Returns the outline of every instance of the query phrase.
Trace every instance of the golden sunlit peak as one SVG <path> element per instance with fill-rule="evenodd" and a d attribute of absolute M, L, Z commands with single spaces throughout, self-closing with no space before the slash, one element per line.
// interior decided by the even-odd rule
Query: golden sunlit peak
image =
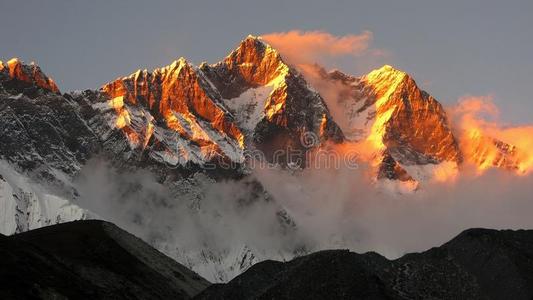
<path fill-rule="evenodd" d="M 113 98 L 108 102 L 109 106 L 113 107 L 116 110 L 122 109 L 124 105 L 124 96 L 119 96 L 114 98 Z"/>
<path fill-rule="evenodd" d="M 250 34 L 241 42 L 250 41 L 251 41 L 262 44 L 263 45 L 267 45 L 267 44 L 263 39 L 261 36 L 257 36 Z"/>
<path fill-rule="evenodd" d="M 262 57 L 270 55 L 275 57 L 279 59 L 280 57 L 279 53 L 267 43 L 263 39 L 261 36 L 255 36 L 250 34 L 244 39 L 239 43 L 238 47 L 229 53 L 221 63 L 226 62 L 240 56 L 241 54 L 245 53 L 252 54 L 250 53 L 260 54 L 260 57 Z M 218 64 L 214 64 L 213 67 Z"/>
<path fill-rule="evenodd" d="M 394 70 L 396 69 L 390 65 L 386 64 L 382 66 L 379 70 L 385 70 L 389 71 Z"/>
<path fill-rule="evenodd" d="M 177 60 L 173 61 L 173 62 L 170 66 L 171 69 L 173 69 L 179 66 L 183 65 L 187 65 L 188 63 L 186 59 L 187 58 L 181 57 Z"/>
<path fill-rule="evenodd" d="M 179 72 L 184 66 L 188 66 L 189 64 L 187 60 L 183 57 L 178 58 L 180 59 L 175 60 L 169 65 L 159 68 L 157 68 L 153 70 L 153 74 L 163 74 L 171 72 L 174 73 L 179 73 Z"/>
<path fill-rule="evenodd" d="M 7 69 L 9 70 L 10 74 L 10 76 L 13 76 L 13 70 L 23 62 L 18 58 L 15 57 L 7 61 Z"/>
<path fill-rule="evenodd" d="M 407 75 L 408 74 L 403 71 L 397 69 L 390 65 L 385 65 L 380 68 L 372 71 L 365 77 L 367 77 L 371 78 L 372 77 L 379 77 L 388 76 L 386 77 L 392 76 L 396 77 L 400 76 L 402 77 Z"/>
<path fill-rule="evenodd" d="M 14 57 L 14 58 L 11 59 L 7 62 L 8 66 L 19 64 L 21 62 L 19 58 Z"/>
<path fill-rule="evenodd" d="M 261 36 L 257 36 L 250 34 L 247 37 L 241 41 L 241 45 L 246 42 L 249 41 L 253 42 L 254 44 L 259 45 L 266 47 L 270 47 L 263 39 Z"/>
<path fill-rule="evenodd" d="M 248 39 L 259 40 L 262 38 L 259 36 L 255 36 L 251 34 L 250 34 L 245 38 Z"/>
<path fill-rule="evenodd" d="M 57 93 L 60 91 L 54 81 L 43 73 L 38 65 L 33 62 L 30 64 L 24 64 L 24 62 L 16 57 L 11 59 L 7 62 L 7 66 L 1 63 L 0 70 L 4 72 L 7 68 L 10 77 L 26 82 Z"/>

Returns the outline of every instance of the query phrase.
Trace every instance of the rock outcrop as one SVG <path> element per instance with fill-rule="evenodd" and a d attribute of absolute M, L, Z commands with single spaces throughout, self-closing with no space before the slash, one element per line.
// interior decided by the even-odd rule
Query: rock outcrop
<path fill-rule="evenodd" d="M 29 86 L 34 85 L 53 92 L 55 93 L 59 93 L 59 89 L 53 80 L 45 75 L 41 70 L 39 66 L 32 62 L 30 65 L 25 64 L 17 58 L 13 58 L 5 64 L 0 60 L 0 73 L 3 73 L 9 77 L 9 78 L 14 80 L 14 84 L 19 84 L 24 83 Z"/>

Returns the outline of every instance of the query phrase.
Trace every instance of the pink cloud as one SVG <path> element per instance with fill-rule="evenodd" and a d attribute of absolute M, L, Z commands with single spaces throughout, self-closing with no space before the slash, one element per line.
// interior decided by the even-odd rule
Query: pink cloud
<path fill-rule="evenodd" d="M 287 32 L 275 32 L 262 35 L 262 38 L 281 53 L 285 59 L 294 64 L 305 64 L 319 62 L 343 56 L 347 56 L 358 57 L 362 55 L 377 55 L 381 56 L 386 54 L 386 51 L 377 49 L 369 49 L 373 39 L 373 33 L 369 31 L 364 31 L 360 34 L 351 34 L 340 36 L 336 36 L 324 31 L 308 31 L 292 30 Z"/>

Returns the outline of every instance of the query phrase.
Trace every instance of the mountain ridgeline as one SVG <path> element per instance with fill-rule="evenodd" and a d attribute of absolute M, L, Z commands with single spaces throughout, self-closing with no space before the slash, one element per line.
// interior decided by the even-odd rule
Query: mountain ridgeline
<path fill-rule="evenodd" d="M 466 230 L 447 243 L 424 252 L 408 254 L 395 260 L 389 260 L 374 252 L 360 254 L 344 250 L 325 250 L 284 262 L 268 260 L 255 265 L 226 284 L 212 284 L 138 239 L 110 223 L 99 221 L 77 221 L 47 227 L 7 237 L 0 235 L 1 269 L 0 297 L 4 299 L 243 299 L 502 299 L 529 300 L 533 295 L 533 232 L 529 230 L 502 230 L 474 229 Z"/>
<path fill-rule="evenodd" d="M 0 64 L 0 73 L 2 77 L 3 113 L 12 118 L 24 113 L 14 108 L 23 104 L 37 113 L 50 108 L 46 101 L 62 102 L 52 114 L 75 114 L 67 125 L 79 127 L 78 133 L 54 131 L 55 139 L 70 141 L 52 142 L 55 152 L 67 152 L 74 155 L 71 165 L 80 165 L 99 148 L 130 163 L 135 162 L 158 169 L 167 175 L 168 171 L 158 166 L 165 165 L 182 171 L 214 162 L 245 164 L 245 150 L 260 150 L 270 162 L 274 162 L 274 153 L 279 150 L 296 149 L 304 152 L 328 143 L 367 140 L 374 153 L 372 160 L 376 162 L 376 178 L 418 181 L 424 180 L 405 168 L 412 166 L 435 166 L 445 162 L 460 165 L 464 157 L 442 104 L 420 89 L 409 75 L 390 66 L 385 66 L 361 77 L 355 77 L 338 71 L 328 72 L 321 70 L 322 80 L 341 84 L 347 92 L 327 104 L 320 94 L 312 87 L 298 69 L 286 63 L 278 52 L 258 37 L 249 36 L 221 62 L 211 65 L 206 64 L 196 67 L 182 58 L 167 66 L 150 71 L 141 70 L 106 84 L 98 90 L 60 94 L 56 84 L 34 64 L 27 66 L 16 59 Z M 6 149 L 2 155 L 17 164 L 36 169 L 54 162 L 58 154 L 40 155 L 44 161 L 33 166 L 26 159 L 40 150 L 17 154 L 18 158 Z M 501 151 L 505 164 L 498 163 L 503 158 L 495 159 L 494 164 L 511 169 L 518 167 L 512 152 Z M 341 106 L 346 114 L 334 120 L 327 105 Z M 304 167 L 301 156 L 293 162 L 278 157 L 275 162 L 283 165 L 299 162 L 298 167 Z M 318 139 L 311 147 L 302 144 L 306 134 L 311 134 Z M 481 163 L 487 163 L 482 150 L 480 148 L 477 160 Z M 80 147 L 75 140 L 82 140 L 84 145 Z M 76 170 L 61 170 L 71 174 Z M 47 108 L 36 108 L 45 104 Z"/>
<path fill-rule="evenodd" d="M 533 263 L 532 259 L 533 232 L 529 230 L 505 230 L 469 229 L 445 244 L 421 253 L 412 253 L 391 261 L 374 252 L 359 254 L 345 250 L 327 250 L 300 257 L 288 262 L 267 261 L 259 263 L 226 284 L 214 284 L 196 297 L 200 299 L 390 299 L 531 299 L 533 295 Z"/>

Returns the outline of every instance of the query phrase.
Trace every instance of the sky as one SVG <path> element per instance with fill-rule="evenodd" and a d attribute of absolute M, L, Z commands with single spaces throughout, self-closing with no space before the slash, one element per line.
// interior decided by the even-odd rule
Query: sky
<path fill-rule="evenodd" d="M 181 56 L 196 64 L 203 62 L 215 63 L 225 56 L 248 34 L 259 35 L 296 30 L 303 32 L 319 31 L 339 37 L 370 33 L 369 49 L 381 55 L 362 55 L 351 60 L 349 56 L 330 61 L 330 66 L 356 75 L 361 75 L 384 64 L 390 64 L 411 74 L 420 86 L 446 105 L 455 103 L 459 98 L 467 96 L 490 96 L 500 110 L 500 118 L 511 124 L 530 123 L 533 115 L 533 98 L 530 91 L 533 86 L 533 0 L 501 1 L 485 0 L 421 1 L 408 0 L 340 1 L 295 0 L 291 1 L 242 1 L 238 0 L 214 1 L 144 1 L 16 0 L 0 0 L 0 61 L 18 57 L 27 62 L 34 61 L 57 82 L 62 91 L 97 88 L 106 82 L 144 68 L 151 69 L 169 64 Z"/>

